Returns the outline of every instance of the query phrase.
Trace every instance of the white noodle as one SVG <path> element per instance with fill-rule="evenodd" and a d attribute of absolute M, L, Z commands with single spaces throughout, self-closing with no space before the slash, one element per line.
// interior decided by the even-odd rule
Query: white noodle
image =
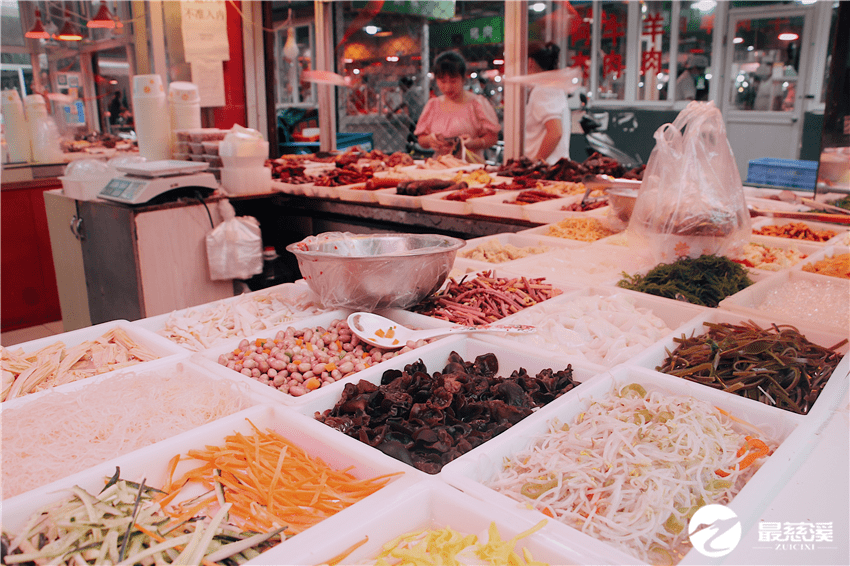
<path fill-rule="evenodd" d="M 736 453 L 746 443 L 744 434 L 734 430 L 732 421 L 704 402 L 691 398 L 653 392 L 643 398 L 633 393 L 622 398 L 613 392 L 604 398 L 591 404 L 564 431 L 560 422 L 550 421 L 548 432 L 538 437 L 525 449 L 506 459 L 503 469 L 484 484 L 521 502 L 528 502 L 541 511 L 546 510 L 557 519 L 594 537 L 610 543 L 645 561 L 658 560 L 658 549 L 668 553 L 676 563 L 690 548 L 687 538 L 687 514 L 694 506 L 712 503 L 728 503 L 755 472 L 763 459 L 742 470 L 735 469 L 741 458 Z M 678 533 L 669 531 L 664 525 L 672 515 L 683 529 Z M 520 491 L 537 485 L 542 492 L 536 497 L 529 497 Z M 722 478 L 714 472 L 719 469 L 730 474 Z M 650 422 L 646 424 L 643 411 L 649 411 Z M 716 484 L 718 480 L 728 482 L 728 486 Z"/>
<path fill-rule="evenodd" d="M 21 407 L 2 410 L 2 498 L 8 498 L 83 470 L 115 457 L 162 440 L 241 410 L 253 404 L 242 385 L 189 373 L 179 363 L 176 369 L 142 374 L 129 373 L 120 375 L 68 392 L 53 391 Z"/>
<path fill-rule="evenodd" d="M 283 286 L 281 290 L 267 293 L 257 292 L 242 296 L 230 302 L 219 303 L 201 308 L 175 312 L 169 316 L 163 329 L 159 330 L 159 334 L 192 351 L 205 350 L 226 339 L 251 335 L 295 319 L 318 314 L 323 311 L 316 296 L 307 288 L 291 284 Z"/>

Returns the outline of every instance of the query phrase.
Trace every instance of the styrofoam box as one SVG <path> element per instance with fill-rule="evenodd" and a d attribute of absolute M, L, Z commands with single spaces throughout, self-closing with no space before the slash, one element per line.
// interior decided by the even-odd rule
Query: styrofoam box
<path fill-rule="evenodd" d="M 793 270 L 802 270 L 807 265 L 814 265 L 819 261 L 850 253 L 850 247 L 839 245 L 828 245 L 816 253 L 811 254 L 809 257 L 792 267 Z"/>
<path fill-rule="evenodd" d="M 336 187 L 336 197 L 343 201 L 352 202 L 373 203 L 377 203 L 376 190 L 365 190 L 365 183 L 357 183 L 353 184 Z"/>
<path fill-rule="evenodd" d="M 428 349 L 418 349 L 411 353 L 420 354 L 412 359 L 395 358 L 382 363 L 379 371 L 360 372 L 355 384 L 361 379 L 376 385 L 380 384 L 384 372 L 390 369 L 402 369 L 412 361 L 422 360 L 429 374 L 443 371 L 452 352 L 456 352 L 466 361 L 474 361 L 477 356 L 491 353 L 496 355 L 498 363 L 497 376 L 508 377 L 514 371 L 524 367 L 528 374 L 533 376 L 545 369 L 562 370 L 571 364 L 574 380 L 580 383 L 592 379 L 598 372 L 597 367 L 579 362 L 569 363 L 525 351 L 522 347 L 509 344 L 496 348 L 493 343 L 483 341 L 470 336 L 453 336 L 429 345 Z M 332 409 L 341 398 L 342 392 L 341 388 L 328 395 L 312 397 L 312 394 L 306 396 L 307 401 L 291 408 L 296 411 L 311 418 L 317 413 Z M 469 451 L 472 453 L 487 449 L 492 439 Z"/>
<path fill-rule="evenodd" d="M 305 281 L 302 279 L 294 283 L 286 283 L 240 295 L 235 296 L 146 318 L 135 321 L 130 324 L 136 327 L 143 328 L 167 339 L 169 338 L 159 334 L 165 330 L 166 324 L 173 315 L 182 316 L 192 316 L 192 313 L 199 314 L 216 308 L 221 305 L 229 305 L 258 297 L 266 297 L 272 295 L 277 295 L 282 299 L 312 295 Z M 290 325 L 298 320 L 318 315 L 330 310 L 317 308 L 312 312 L 296 313 L 291 319 L 287 319 L 286 314 L 278 311 L 275 316 L 266 322 L 270 328 L 282 325 Z M 222 342 L 233 340 L 234 336 L 210 341 L 210 348 Z M 174 344 L 187 351 L 195 351 L 190 347 L 173 341 Z M 243 334 L 240 338 L 247 336 Z"/>
<path fill-rule="evenodd" d="M 763 435 L 781 444 L 728 505 L 737 513 L 745 533 L 753 525 L 769 501 L 803 460 L 800 449 L 815 430 L 797 415 L 642 368 L 622 364 L 609 372 L 598 375 L 487 443 L 487 451 L 470 452 L 451 462 L 443 468 L 440 479 L 480 500 L 493 503 L 529 521 L 539 520 L 546 515 L 484 485 L 503 467 L 503 459 L 527 447 L 538 437 L 547 432 L 551 420 L 569 423 L 593 400 L 603 398 L 613 389 L 632 383 L 639 383 L 648 391 L 662 391 L 670 394 L 694 397 L 707 402 L 757 427 Z M 557 521 L 550 521 L 564 544 L 596 553 L 607 558 L 606 563 L 633 564 L 637 559 L 614 546 Z M 681 563 L 705 563 L 706 558 L 692 550 Z"/>
<path fill-rule="evenodd" d="M 577 247 L 559 249 L 548 253 L 542 258 L 533 256 L 512 262 L 506 268 L 514 272 L 532 275 L 536 277 L 544 276 L 550 281 L 568 285 L 589 285 L 616 284 L 623 276 L 623 272 L 632 273 L 643 270 L 647 271 L 656 265 L 653 259 L 631 248 L 594 242 Z M 544 244 L 548 244 L 550 240 L 563 240 L 559 238 L 543 238 Z"/>
<path fill-rule="evenodd" d="M 64 387 L 45 391 L 43 395 L 29 395 L 0 405 L 0 414 L 7 425 L 12 426 L 10 421 L 17 410 L 22 408 L 26 411 L 44 412 L 46 408 L 42 403 L 49 402 L 58 395 L 68 396 L 109 380 L 132 376 L 133 380 L 147 381 L 153 376 L 168 376 L 182 371 L 181 375 L 204 378 L 210 381 L 224 381 L 232 385 L 234 391 L 243 394 L 246 407 L 267 403 L 267 393 L 262 385 L 258 383 L 253 384 L 242 381 L 233 380 L 229 375 L 213 367 L 206 367 L 189 360 L 190 354 L 185 353 L 125 369 L 107 373 L 92 378 L 71 383 Z M 122 408 L 122 414 L 132 414 L 135 408 L 131 405 Z M 115 418 L 114 412 L 108 412 L 105 418 L 111 420 Z M 75 446 L 83 452 L 87 446 Z M 8 463 L 7 458 L 12 456 L 8 454 L 3 459 Z M 96 411 L 90 414 L 101 414 Z M 105 431 L 109 430 L 104 423 Z M 100 425 L 94 425 L 97 430 Z M 174 430 L 172 425 L 168 430 Z M 42 434 L 49 434 L 45 430 Z"/>
<path fill-rule="evenodd" d="M 496 194 L 471 200 L 471 214 L 501 218 L 507 218 L 521 220 L 525 218 L 524 209 L 525 205 L 520 205 L 512 202 L 521 191 L 498 191 Z"/>
<path fill-rule="evenodd" d="M 563 294 L 503 319 L 503 324 L 522 324 L 539 325 L 549 319 L 560 320 L 565 317 L 559 314 L 568 304 L 594 297 L 610 297 L 616 295 L 622 296 L 632 303 L 636 309 L 647 309 L 653 315 L 659 318 L 669 330 L 663 335 L 676 334 L 677 329 L 704 313 L 708 308 L 610 286 L 597 286 Z M 543 342 L 533 334 L 504 335 L 498 334 L 478 334 L 480 340 L 503 346 L 514 345 L 542 357 L 573 362 L 579 361 L 593 367 L 602 372 L 616 364 L 589 360 L 585 353 L 588 349 L 587 343 L 581 340 L 581 333 L 564 333 L 558 337 L 563 342 L 555 343 Z M 602 325 L 605 320 L 608 325 L 616 325 L 617 313 L 596 311 L 600 333 L 607 334 L 613 344 L 618 335 L 613 331 Z M 625 347 L 625 343 L 617 341 L 619 348 L 615 355 Z M 616 363 L 628 363 L 627 358 Z M 594 342 L 601 340 L 595 337 Z M 592 312 L 586 316 L 593 316 Z"/>
<path fill-rule="evenodd" d="M 308 184 L 301 187 L 303 196 L 312 197 L 334 199 L 338 198 L 338 187 L 328 186 L 321 186 L 313 184 Z"/>
<path fill-rule="evenodd" d="M 383 550 L 383 546 L 401 535 L 421 530 L 450 528 L 464 535 L 477 535 L 480 542 L 488 540 L 487 532 L 491 523 L 495 523 L 502 540 L 507 540 L 537 525 L 527 519 L 519 519 L 495 505 L 477 500 L 435 479 L 427 479 L 401 492 L 376 493 L 368 500 L 369 512 L 363 515 L 366 505 L 360 509 L 362 515 L 356 523 L 344 523 L 339 515 L 332 516 L 300 536 L 299 552 L 292 553 L 292 549 L 273 548 L 251 562 L 253 564 L 323 564 L 366 538 L 367 542 L 346 557 L 344 564 L 367 563 Z M 535 560 L 550 564 L 578 564 L 605 563 L 605 558 L 565 544 L 558 540 L 550 525 L 546 524 L 543 528 L 517 541 L 514 549 L 521 557 L 523 548 L 527 549 Z"/>
<path fill-rule="evenodd" d="M 810 221 L 799 220 L 783 218 L 759 217 L 752 220 L 752 227 L 753 231 L 769 226 L 781 226 L 789 224 L 803 224 L 813 230 L 821 231 L 828 230 L 836 232 L 836 235 L 827 242 L 820 242 L 775 236 L 753 235 L 763 239 L 774 241 L 776 240 L 785 242 L 789 241 L 818 246 L 823 246 L 830 242 L 833 242 L 848 233 L 848 227 L 843 225 Z"/>
<path fill-rule="evenodd" d="M 775 312 L 767 310 L 762 305 L 770 292 L 787 284 L 792 284 L 798 282 L 810 282 L 824 288 L 835 288 L 837 292 L 842 292 L 850 298 L 850 280 L 811 273 L 800 270 L 786 270 L 764 279 L 721 301 L 718 308 L 740 313 L 748 317 L 767 316 L 793 324 L 801 323 L 813 326 L 817 326 L 836 334 L 847 333 L 847 325 L 850 321 L 850 312 L 844 311 L 843 316 L 844 324 L 840 327 L 823 323 L 825 319 L 818 312 L 827 309 L 835 309 L 839 305 L 825 304 L 818 304 L 817 308 L 809 309 L 807 318 L 800 318 L 799 313 L 792 316 L 783 312 Z"/>
<path fill-rule="evenodd" d="M 417 196 L 403 195 L 397 194 L 397 187 L 374 190 L 377 202 L 383 206 L 414 209 L 421 209 L 421 197 Z"/>
<path fill-rule="evenodd" d="M 772 324 L 783 324 L 782 320 L 765 316 L 747 316 L 739 313 L 717 309 L 712 309 L 679 328 L 676 334 L 672 335 L 650 347 L 642 354 L 632 359 L 631 364 L 655 370 L 667 358 L 667 351 L 673 352 L 678 345 L 674 340 L 683 336 L 699 336 L 708 332 L 705 322 L 740 325 L 752 322 L 763 329 L 770 328 Z M 813 406 L 805 417 L 810 421 L 822 420 L 833 410 L 848 386 L 848 369 L 850 369 L 850 356 L 847 356 L 848 344 L 845 344 L 837 350 L 843 357 Z M 828 348 L 836 345 L 847 338 L 846 331 L 843 336 L 815 326 L 795 324 L 795 328 L 812 343 Z M 708 385 L 697 385 L 706 390 L 712 390 Z M 739 397 L 734 394 L 721 392 L 731 397 Z M 789 411 L 782 410 L 783 413 L 794 414 Z M 685 378 L 676 378 L 686 382 Z M 754 400 L 750 402 L 763 404 Z"/>
<path fill-rule="evenodd" d="M 416 349 L 400 354 L 390 360 L 385 360 L 366 369 L 352 374 L 331 384 L 320 387 L 302 396 L 296 397 L 268 385 L 263 385 L 266 389 L 268 402 L 276 402 L 291 406 L 298 406 L 306 403 L 313 398 L 321 398 L 340 394 L 346 383 L 356 382 L 366 374 L 376 372 L 380 374 L 389 366 L 388 361 L 400 360 L 401 365 L 414 361 L 430 349 L 435 348 L 441 339 L 437 339 L 433 342 Z M 337 310 L 312 317 L 303 319 L 282 325 L 247 337 L 248 342 L 252 342 L 259 338 L 273 339 L 278 331 L 285 331 L 289 326 L 298 330 L 307 328 L 328 327 L 335 320 L 344 320 L 354 311 L 346 310 Z M 445 322 L 399 309 L 389 309 L 378 313 L 411 328 L 440 328 L 446 326 Z M 231 339 L 195 355 L 218 365 L 234 379 L 241 381 L 257 381 L 217 363 L 219 356 L 235 349 L 242 339 Z"/>
<path fill-rule="evenodd" d="M 116 320 L 60 334 L 34 340 L 7 347 L 8 350 L 13 352 L 21 349 L 28 354 L 61 342 L 68 349 L 87 341 L 93 341 L 103 336 L 109 331 L 117 328 L 125 332 L 133 342 L 148 349 L 160 358 L 164 358 L 185 353 L 184 349 L 161 336 L 142 328 L 137 327 L 125 320 Z M 50 390 L 44 390 L 26 395 L 23 397 L 32 397 L 41 395 Z M 141 369 L 150 362 L 141 362 L 129 367 Z M 59 385 L 50 389 L 63 390 L 74 383 Z M 113 372 L 105 372 L 99 375 L 105 375 L 119 370 L 113 370 Z M 3 403 L 12 403 L 16 400 L 10 400 Z"/>
<path fill-rule="evenodd" d="M 828 242 L 829 245 L 846 247 L 850 246 L 850 230 L 849 230 L 835 236 L 835 237 Z"/>
<path fill-rule="evenodd" d="M 2 514 L 4 532 L 13 532 L 21 528 L 28 517 L 43 506 L 68 497 L 62 490 L 77 485 L 91 493 L 97 493 L 104 486 L 104 479 L 113 476 L 116 467 L 120 467 L 121 478 L 155 487 L 161 487 L 166 483 L 169 460 L 174 456 L 188 451 L 222 443 L 225 437 L 236 433 L 253 434 L 251 423 L 261 430 L 272 429 L 306 451 L 313 457 L 320 458 L 335 469 L 345 469 L 359 480 L 400 472 L 399 476 L 379 491 L 389 493 L 404 490 L 428 476 L 346 436 L 336 432 L 310 418 L 278 406 L 262 405 L 253 407 L 155 444 L 116 458 L 92 468 L 37 489 L 3 501 Z M 339 512 L 336 517 L 350 525 L 359 521 L 358 517 L 371 508 L 369 500 L 374 494 Z M 297 551 L 301 543 L 301 535 L 295 535 L 276 547 L 279 552 Z M 188 460 L 177 465 L 175 478 L 197 465 L 197 461 Z M 199 493 L 186 494 L 193 497 Z"/>

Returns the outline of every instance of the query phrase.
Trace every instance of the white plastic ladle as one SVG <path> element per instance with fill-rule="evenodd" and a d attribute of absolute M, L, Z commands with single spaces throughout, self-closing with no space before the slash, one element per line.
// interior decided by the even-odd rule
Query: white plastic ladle
<path fill-rule="evenodd" d="M 347 319 L 348 324 L 354 334 L 364 341 L 375 346 L 386 349 L 395 349 L 404 347 L 408 341 L 414 341 L 452 334 L 459 333 L 490 332 L 519 333 L 531 333 L 536 331 L 535 326 L 521 325 L 499 325 L 457 326 L 426 330 L 413 330 L 382 316 L 365 312 L 357 312 L 350 315 Z"/>

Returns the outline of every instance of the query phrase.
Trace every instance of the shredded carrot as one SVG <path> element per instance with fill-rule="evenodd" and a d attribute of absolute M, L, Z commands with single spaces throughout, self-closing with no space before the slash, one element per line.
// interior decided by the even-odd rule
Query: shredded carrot
<path fill-rule="evenodd" d="M 544 514 L 550 517 L 550 518 L 554 518 L 553 514 L 551 512 L 548 508 L 544 508 L 540 511 Z"/>
<path fill-rule="evenodd" d="M 314 390 L 318 388 L 321 384 L 321 383 L 317 378 L 313 377 L 312 377 L 305 382 L 305 387 L 309 390 Z"/>
<path fill-rule="evenodd" d="M 742 458 L 738 464 L 738 469 L 742 470 L 750 466 L 757 460 L 770 454 L 770 449 L 764 442 L 757 438 L 750 436 L 746 436 L 744 445 L 736 452 L 736 458 Z M 721 477 L 726 477 L 730 475 L 729 472 L 719 469 L 714 472 Z"/>
<path fill-rule="evenodd" d="M 334 469 L 272 430 L 261 431 L 249 421 L 254 430 L 252 435 L 233 434 L 225 438 L 222 446 L 208 446 L 203 449 L 189 451 L 183 459 L 201 461 L 199 465 L 168 485 L 174 490 L 166 497 L 171 498 L 186 485 L 199 483 L 210 489 L 218 482 L 224 491 L 224 500 L 231 504 L 230 515 L 243 529 L 261 532 L 278 527 L 287 526 L 287 535 L 294 535 L 381 489 L 401 472 L 361 480 L 350 473 L 353 467 L 342 470 Z M 190 518 L 203 509 L 213 515 L 219 504 L 217 497 L 213 495 L 188 508 L 178 503 L 170 514 L 179 518 Z M 214 475 L 215 470 L 219 470 L 221 475 Z M 175 471 L 172 466 L 169 476 Z"/>
<path fill-rule="evenodd" d="M 359 541 L 345 550 L 341 553 L 335 556 L 322 564 L 322 566 L 335 566 L 341 562 L 346 558 L 359 547 L 368 542 L 369 537 L 365 535 L 364 539 Z"/>

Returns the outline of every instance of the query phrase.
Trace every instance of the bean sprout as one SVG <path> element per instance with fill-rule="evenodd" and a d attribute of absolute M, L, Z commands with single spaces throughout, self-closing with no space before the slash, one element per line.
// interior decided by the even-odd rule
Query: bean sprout
<path fill-rule="evenodd" d="M 589 405 L 568 426 L 556 420 L 549 422 L 548 432 L 538 437 L 525 449 L 505 459 L 504 468 L 484 484 L 556 519 L 651 563 L 679 561 L 690 548 L 686 526 L 688 520 L 699 507 L 712 503 L 728 503 L 754 473 L 764 457 L 772 450 L 759 439 L 747 436 L 733 428 L 731 419 L 707 403 L 696 399 L 659 392 L 646 393 L 640 385 L 632 384 Z"/>

